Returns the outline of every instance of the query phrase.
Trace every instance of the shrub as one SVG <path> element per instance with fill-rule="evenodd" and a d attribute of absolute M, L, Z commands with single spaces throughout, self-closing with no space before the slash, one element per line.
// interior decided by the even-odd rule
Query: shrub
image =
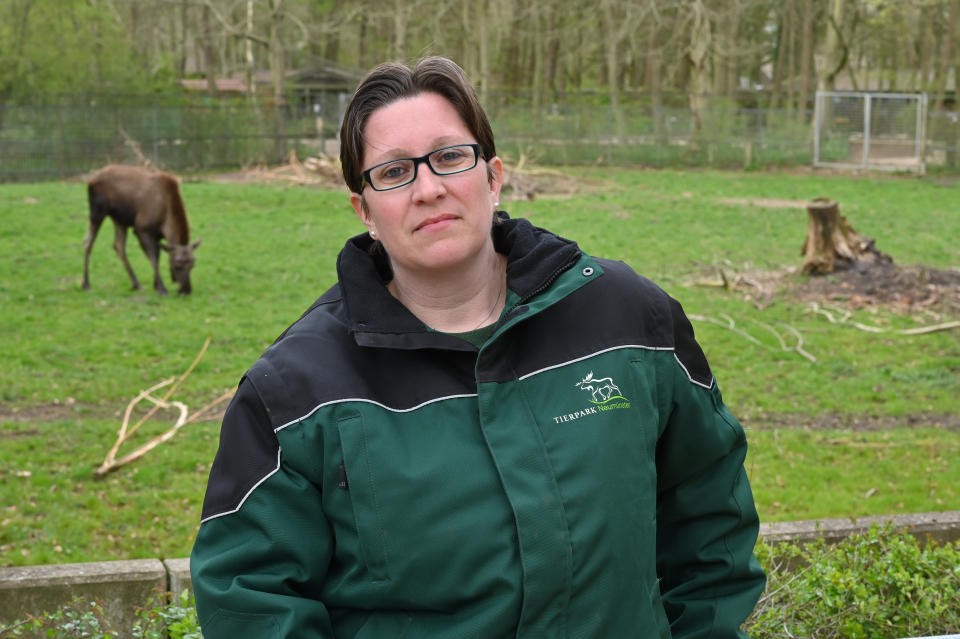
<path fill-rule="evenodd" d="M 822 540 L 807 545 L 758 543 L 757 556 L 769 575 L 766 590 L 744 627 L 752 639 L 793 639 L 800 636 L 821 639 L 861 639 L 939 635 L 960 629 L 960 543 L 940 544 L 930 541 L 923 546 L 911 535 L 897 532 L 890 527 L 876 527 L 830 546 Z M 138 609 L 134 627 L 123 632 L 107 627 L 101 602 L 74 601 L 55 612 L 0 627 L 0 638 L 42 634 L 52 639 L 133 637 L 140 639 L 202 639 L 192 597 L 185 590 L 171 602 Z"/>
<path fill-rule="evenodd" d="M 111 639 L 117 637 L 133 637 L 137 639 L 202 639 L 192 596 L 185 590 L 172 601 L 149 605 L 136 611 L 136 619 L 132 628 L 119 630 L 111 627 L 105 618 L 102 601 L 96 600 L 90 602 L 77 598 L 54 612 L 35 616 L 30 615 L 25 619 L 6 626 L 0 624 L 0 638 L 28 636 L 44 636 L 50 639 Z"/>
<path fill-rule="evenodd" d="M 758 558 L 769 574 L 767 588 L 746 626 L 752 639 L 771 639 L 803 637 L 858 639 L 880 637 L 911 637 L 937 635 L 960 629 L 960 544 L 938 544 L 931 540 L 923 547 L 912 535 L 897 533 L 890 527 L 873 526 L 868 532 L 849 537 L 833 546 L 821 541 L 805 546 L 782 544 L 775 546 L 760 543 L 757 548 Z"/>

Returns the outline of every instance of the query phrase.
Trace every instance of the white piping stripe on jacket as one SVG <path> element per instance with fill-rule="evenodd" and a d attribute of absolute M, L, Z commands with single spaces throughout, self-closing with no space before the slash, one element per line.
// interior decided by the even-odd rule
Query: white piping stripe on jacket
<path fill-rule="evenodd" d="M 201 524 L 216 518 L 238 512 L 247 499 L 254 491 L 258 487 L 270 477 L 274 474 L 279 471 L 280 465 L 280 458 L 282 449 L 278 448 L 277 459 L 277 463 L 275 468 L 263 476 L 260 480 L 256 482 L 243 497 L 235 508 L 231 510 L 218 513 L 210 516 L 201 520 Z"/>
<path fill-rule="evenodd" d="M 301 417 L 290 421 L 274 429 L 275 434 L 289 426 L 306 419 L 322 408 L 331 405 L 347 402 L 357 402 L 373 404 L 391 412 L 401 413 L 414 411 L 432 403 L 454 399 L 474 397 L 478 397 L 476 393 L 470 394 L 461 394 L 435 398 L 421 403 L 421 404 L 405 409 L 394 408 L 373 400 L 364 398 L 347 398 L 329 401 L 320 404 Z"/>
<path fill-rule="evenodd" d="M 276 433 L 311 416 L 323 407 L 339 403 L 352 402 L 360 402 L 372 404 L 392 412 L 401 413 L 413 411 L 435 402 L 464 398 L 477 397 L 477 393 L 446 396 L 433 399 L 412 407 L 404 409 L 393 408 L 373 400 L 362 398 L 345 398 L 322 403 L 318 405 L 303 416 L 290 421 L 274 429 Z M 582 357 L 546 367 L 519 377 L 518 382 L 550 370 L 592 358 L 598 355 L 617 350 L 632 348 L 657 351 L 674 351 L 674 357 L 690 382 L 707 389 L 712 388 L 713 376 L 710 384 L 704 384 L 693 379 L 677 355 L 673 347 L 656 347 L 641 345 L 624 345 L 604 349 Z M 271 476 L 279 471 L 282 448 L 278 448 L 277 463 L 275 468 L 265 475 L 247 492 L 234 509 L 213 515 L 201 520 L 201 524 L 213 519 L 238 512 L 252 492 Z"/>
<path fill-rule="evenodd" d="M 331 405 L 347 402 L 362 402 L 372 404 L 392 412 L 400 413 L 413 411 L 435 402 L 444 401 L 452 399 L 476 397 L 477 393 L 448 396 L 432 399 L 410 408 L 404 409 L 393 408 L 372 400 L 361 398 L 346 398 L 325 402 L 318 405 L 303 416 L 290 421 L 274 429 L 275 434 L 291 425 L 298 423 L 312 415 L 322 408 Z M 234 509 L 215 514 L 201 520 L 201 524 L 216 518 L 238 512 L 247 499 L 254 491 L 260 485 L 280 469 L 282 449 L 278 444 L 277 462 L 275 467 L 261 478 L 243 497 Z"/>
<path fill-rule="evenodd" d="M 517 379 L 521 381 L 544 372 L 588 359 L 609 352 L 617 350 L 634 348 L 643 350 L 662 351 L 673 351 L 674 357 L 687 377 L 690 382 L 701 387 L 708 389 L 712 388 L 713 382 L 712 374 L 710 384 L 705 384 L 693 379 L 689 372 L 677 355 L 673 347 L 660 347 L 641 345 L 623 345 L 605 349 L 571 360 L 546 367 L 526 374 Z"/>

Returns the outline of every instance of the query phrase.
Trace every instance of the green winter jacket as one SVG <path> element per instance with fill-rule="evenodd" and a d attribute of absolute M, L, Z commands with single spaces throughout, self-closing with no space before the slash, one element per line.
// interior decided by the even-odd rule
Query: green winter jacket
<path fill-rule="evenodd" d="M 480 349 L 455 336 L 431 331 L 386 292 L 387 260 L 369 255 L 369 236 L 350 239 L 338 260 L 339 281 L 266 351 L 245 375 L 225 415 L 190 566 L 204 638 L 476 639 L 734 638 L 762 592 L 764 576 L 752 553 L 759 524 L 744 466 L 745 432 L 727 409 L 681 305 L 622 263 L 586 257 L 575 244 L 519 220 L 494 225 L 495 248 L 508 256 L 508 304 L 493 334 Z"/>

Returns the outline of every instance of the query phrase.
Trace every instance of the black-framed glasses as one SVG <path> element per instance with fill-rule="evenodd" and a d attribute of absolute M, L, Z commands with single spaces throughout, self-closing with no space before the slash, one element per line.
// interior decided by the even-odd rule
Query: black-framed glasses
<path fill-rule="evenodd" d="M 421 163 L 426 163 L 434 174 L 440 176 L 450 175 L 470 170 L 478 164 L 480 153 L 480 144 L 473 143 L 447 146 L 437 149 L 417 158 L 399 158 L 378 164 L 362 172 L 366 183 L 377 191 L 385 191 L 401 187 L 411 183 L 416 179 L 418 168 Z"/>

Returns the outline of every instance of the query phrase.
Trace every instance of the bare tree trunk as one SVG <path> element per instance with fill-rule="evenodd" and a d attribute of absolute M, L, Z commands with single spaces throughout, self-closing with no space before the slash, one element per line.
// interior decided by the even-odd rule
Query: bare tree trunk
<path fill-rule="evenodd" d="M 741 20 L 741 0 L 734 0 L 729 8 L 729 22 L 727 53 L 724 66 L 725 70 L 725 80 L 724 93 L 729 99 L 734 99 L 739 85 L 739 65 L 738 44 Z"/>
<path fill-rule="evenodd" d="M 770 102 L 770 108 L 775 109 L 779 108 L 783 84 L 785 61 L 789 54 L 789 47 L 788 43 L 791 37 L 792 26 L 791 22 L 792 8 L 792 0 L 787 0 L 781 5 L 776 44 L 774 51 L 775 61 L 772 82 L 772 86 Z"/>
<path fill-rule="evenodd" d="M 395 0 L 394 11 L 394 36 L 393 57 L 398 60 L 405 60 L 407 47 L 406 40 L 407 32 L 408 14 L 409 8 L 407 7 L 406 0 Z"/>
<path fill-rule="evenodd" d="M 247 0 L 246 5 L 245 57 L 245 77 L 247 85 L 247 94 L 249 99 L 256 104 L 257 101 L 257 94 L 254 73 L 255 73 L 253 47 L 254 11 L 254 0 Z"/>
<path fill-rule="evenodd" d="M 693 6 L 694 12 L 687 56 L 690 68 L 690 75 L 688 83 L 688 92 L 691 115 L 693 119 L 695 132 L 699 134 L 702 129 L 702 114 L 706 106 L 706 89 L 709 83 L 708 62 L 708 54 L 711 42 L 711 35 L 710 22 L 703 4 L 698 0 Z"/>
<path fill-rule="evenodd" d="M 323 57 L 327 60 L 334 62 L 338 61 L 340 42 L 340 29 L 334 28 L 330 28 L 329 21 L 325 32 L 325 40 L 323 50 Z M 336 19 L 340 8 L 340 0 L 334 0 L 330 9 L 327 13 L 327 16 Z"/>
<path fill-rule="evenodd" d="M 478 13 L 479 47 L 479 64 L 480 72 L 479 76 L 480 92 L 479 98 L 482 105 L 489 106 L 489 91 L 491 78 L 490 71 L 490 53 L 488 41 L 487 24 L 487 0 L 477 0 L 476 4 Z"/>
<path fill-rule="evenodd" d="M 798 122 L 803 123 L 810 96 L 810 89 L 811 69 L 814 14 L 814 0 L 805 0 L 803 18 L 803 28 L 801 42 L 800 75 L 800 87 L 797 111 Z"/>
<path fill-rule="evenodd" d="M 618 65 L 619 59 L 619 42 L 615 35 L 620 31 L 615 20 L 613 6 L 613 0 L 604 0 L 602 3 L 601 12 L 603 23 L 603 29 L 606 35 L 605 42 L 607 81 L 612 113 L 615 127 L 615 134 L 618 139 L 622 139 L 625 134 L 625 125 L 624 116 L 620 102 L 619 85 L 618 87 L 619 73 Z"/>
<path fill-rule="evenodd" d="M 368 36 L 367 32 L 368 22 L 367 12 L 361 12 L 359 18 L 360 23 L 359 28 L 359 32 L 357 46 L 357 55 L 359 67 L 365 69 L 368 65 L 367 58 Z"/>
<path fill-rule="evenodd" d="M 958 23 L 958 14 L 960 14 L 960 0 L 953 0 L 949 6 L 948 23 L 943 37 L 940 56 L 936 71 L 934 92 L 936 96 L 932 111 L 937 112 L 943 111 L 946 96 L 947 78 L 953 54 L 952 49 Z M 960 78 L 955 78 L 955 83 L 960 85 Z"/>
<path fill-rule="evenodd" d="M 202 47 L 204 54 L 204 67 L 208 94 L 212 99 L 217 91 L 216 83 L 215 79 L 216 75 L 216 69 L 213 45 L 213 33 L 211 25 L 211 8 L 205 4 L 202 11 Z"/>
<path fill-rule="evenodd" d="M 270 31 L 269 40 L 271 81 L 273 88 L 273 105 L 275 125 L 276 153 L 278 159 L 285 157 L 286 153 L 285 120 L 286 99 L 285 92 L 285 49 L 282 34 L 283 10 L 283 0 L 270 0 Z"/>
<path fill-rule="evenodd" d="M 550 100 L 554 102 L 557 100 L 557 96 L 556 75 L 558 62 L 559 44 L 556 32 L 556 14 L 552 3 L 546 6 L 546 29 L 544 49 L 544 84 L 546 89 L 550 94 Z"/>
<path fill-rule="evenodd" d="M 542 6 L 539 2 L 531 5 L 533 28 L 534 35 L 530 43 L 532 59 L 532 69 L 530 86 L 532 90 L 532 105 L 534 113 L 539 113 L 543 102 L 544 50 L 544 33 L 542 15 Z"/>
<path fill-rule="evenodd" d="M 808 204 L 808 225 L 807 234 L 801 250 L 804 257 L 802 272 L 809 275 L 822 275 L 834 272 L 838 268 L 848 267 L 858 262 L 867 262 L 871 263 L 879 261 L 892 262 L 891 258 L 874 248 L 874 239 L 862 236 L 855 231 L 849 223 L 839 212 L 838 203 L 826 198 L 816 198 Z"/>
<path fill-rule="evenodd" d="M 933 49 L 934 45 L 934 18 L 935 12 L 934 7 L 927 5 L 922 6 L 923 22 L 923 29 L 921 35 L 918 70 L 919 76 L 919 81 L 916 86 L 920 91 L 926 91 L 930 87 L 931 73 L 934 55 Z"/>
<path fill-rule="evenodd" d="M 180 26 L 181 24 L 178 69 L 178 77 L 181 78 L 185 77 L 188 54 L 188 14 L 189 0 L 182 0 L 180 7 Z"/>
<path fill-rule="evenodd" d="M 835 81 L 836 77 L 846 65 L 847 57 L 847 51 L 839 30 L 843 24 L 844 6 L 844 0 L 831 0 L 830 18 L 827 23 L 823 47 L 818 58 L 817 75 L 818 89 L 822 91 L 833 91 L 835 87 Z"/>
<path fill-rule="evenodd" d="M 460 19 L 460 28 L 462 32 L 461 42 L 462 46 L 459 53 L 459 61 L 460 65 L 465 71 L 468 77 L 473 78 L 477 78 L 477 63 L 476 56 L 478 45 L 476 41 L 477 37 L 473 29 L 473 17 L 472 12 L 475 7 L 475 3 L 465 2 L 460 5 L 461 12 Z"/>
<path fill-rule="evenodd" d="M 652 114 L 655 138 L 659 144 L 666 144 L 668 140 L 668 134 L 666 124 L 666 117 L 663 106 L 662 85 L 662 53 L 659 38 L 658 26 L 655 20 L 650 20 L 647 42 L 646 69 L 645 77 L 647 88 L 650 93 Z"/>
<path fill-rule="evenodd" d="M 796 45 L 798 37 L 797 21 L 798 15 L 796 10 L 798 0 L 789 0 L 789 10 L 791 13 L 791 26 L 788 39 L 788 57 L 789 63 L 787 67 L 787 90 L 786 103 L 788 111 L 795 109 L 796 81 L 796 74 L 797 70 L 796 59 Z"/>
<path fill-rule="evenodd" d="M 129 7 L 129 16 L 128 33 L 131 41 L 135 43 L 136 50 L 139 54 L 144 55 L 146 51 L 145 46 L 141 38 L 138 37 L 139 15 L 139 7 L 137 3 L 131 3 Z"/>
<path fill-rule="evenodd" d="M 960 164 L 960 126 L 954 125 L 950 127 L 951 133 L 948 137 L 948 148 L 946 154 L 946 163 L 949 168 L 956 169 Z M 960 60 L 956 60 L 953 67 L 955 82 L 960 82 Z"/>

